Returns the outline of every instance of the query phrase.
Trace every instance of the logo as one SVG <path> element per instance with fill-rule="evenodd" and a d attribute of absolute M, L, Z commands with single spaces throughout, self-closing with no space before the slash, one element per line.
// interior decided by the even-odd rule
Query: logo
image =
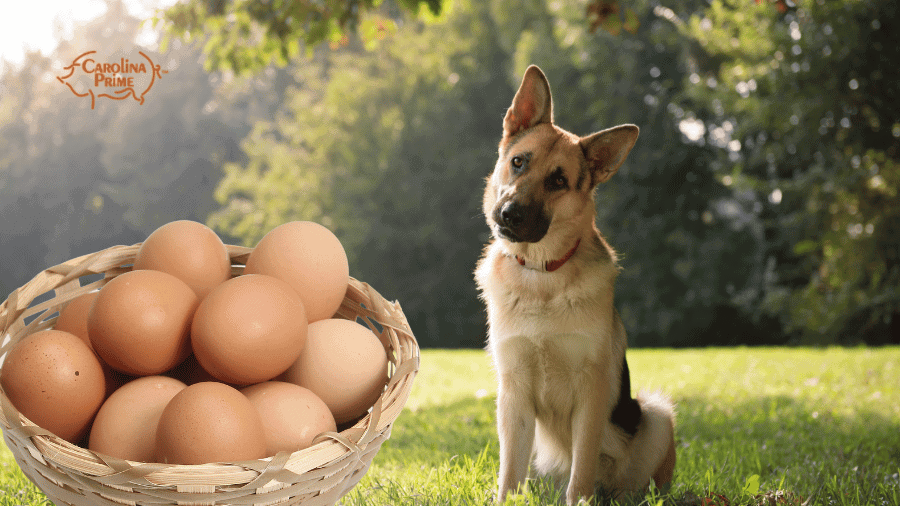
<path fill-rule="evenodd" d="M 131 97 L 143 106 L 146 95 L 162 75 L 169 72 L 156 65 L 144 51 L 138 51 L 137 57 L 130 59 L 123 56 L 116 60 L 102 60 L 96 55 L 98 51 L 88 51 L 75 58 L 70 66 L 63 67 L 68 73 L 62 76 L 57 76 L 57 80 L 66 86 L 78 97 L 91 97 L 91 109 L 95 109 L 96 99 L 105 97 L 114 100 L 122 100 Z"/>

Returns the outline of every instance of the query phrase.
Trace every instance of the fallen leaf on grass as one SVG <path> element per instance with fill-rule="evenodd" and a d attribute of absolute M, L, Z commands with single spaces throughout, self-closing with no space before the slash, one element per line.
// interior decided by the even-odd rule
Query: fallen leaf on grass
<path fill-rule="evenodd" d="M 754 504 L 758 506 L 800 506 L 803 504 L 802 497 L 791 492 L 779 490 L 777 491 L 772 491 L 754 496 L 755 503 Z"/>
<path fill-rule="evenodd" d="M 692 493 L 687 492 L 683 500 L 678 502 L 678 506 L 731 506 L 731 503 L 725 495 L 708 493 L 706 496 L 702 497 L 696 495 Z"/>
<path fill-rule="evenodd" d="M 803 506 L 803 497 L 788 491 L 777 490 L 754 495 L 750 504 L 754 506 Z M 732 506 L 732 504 L 746 504 L 741 502 L 732 503 L 727 497 L 721 494 L 707 493 L 702 497 L 689 492 L 683 498 L 675 503 L 678 506 Z"/>

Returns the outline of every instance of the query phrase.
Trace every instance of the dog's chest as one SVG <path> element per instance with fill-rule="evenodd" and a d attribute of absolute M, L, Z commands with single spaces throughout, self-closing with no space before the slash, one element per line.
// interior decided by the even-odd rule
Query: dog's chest
<path fill-rule="evenodd" d="M 558 361 L 573 364 L 583 360 L 596 360 L 603 341 L 609 339 L 614 317 L 613 302 L 613 277 L 606 268 L 578 270 L 579 275 L 568 276 L 534 272 L 510 266 L 510 262 L 505 262 L 502 270 L 481 274 L 479 281 L 487 304 L 489 332 L 489 341 L 496 343 L 512 340 L 522 340 L 527 349 L 543 348 L 559 357 Z M 510 270 L 515 275 L 505 276 L 503 270 Z"/>
<path fill-rule="evenodd" d="M 598 380 L 603 343 L 595 336 L 570 333 L 558 333 L 539 336 L 515 336 L 498 343 L 491 343 L 496 366 L 501 377 L 502 388 L 517 398 L 524 400 L 533 407 L 536 418 L 545 427 L 570 427 L 572 415 L 579 404 L 594 396 L 601 386 Z"/>
<path fill-rule="evenodd" d="M 487 305 L 489 330 L 488 345 L 501 381 L 505 386 L 529 397 L 541 413 L 571 413 L 572 403 L 579 397 L 575 390 L 597 387 L 597 371 L 604 369 L 611 354 L 614 322 L 613 293 L 614 268 L 610 265 L 582 267 L 557 274 L 530 272 L 493 250 L 482 262 L 476 274 Z"/>
<path fill-rule="evenodd" d="M 539 412 L 564 414 L 572 411 L 573 403 L 579 396 L 575 391 L 597 388 L 597 374 L 610 353 L 612 337 L 611 332 L 611 301 L 608 311 L 595 305 L 571 307 L 551 316 L 545 305 L 544 310 L 523 308 L 514 319 L 499 319 L 492 322 L 489 340 L 489 345 L 499 374 L 511 383 L 512 388 L 520 390 L 531 398 Z"/>
<path fill-rule="evenodd" d="M 566 412 L 571 411 L 572 390 L 584 388 L 593 375 L 601 355 L 599 342 L 594 338 L 590 339 L 583 335 L 573 334 L 559 334 L 532 341 L 530 348 L 534 358 L 527 375 L 531 385 L 531 390 L 537 406 L 544 409 L 538 411 L 551 411 Z"/>

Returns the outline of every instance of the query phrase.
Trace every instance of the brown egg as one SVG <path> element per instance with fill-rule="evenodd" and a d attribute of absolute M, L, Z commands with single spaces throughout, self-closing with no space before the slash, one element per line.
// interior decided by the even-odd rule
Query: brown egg
<path fill-rule="evenodd" d="M 150 234 L 140 247 L 134 262 L 134 270 L 155 270 L 169 273 L 180 279 L 193 289 L 201 300 L 216 286 L 231 277 L 231 264 L 229 255 L 225 245 L 215 232 L 204 224 L 187 220 L 180 220 L 163 225 Z"/>
<path fill-rule="evenodd" d="M 288 282 L 300 295 L 306 309 L 308 321 L 312 322 L 333 317 L 345 296 L 349 280 L 349 268 L 346 254 L 338 238 L 324 226 L 309 221 L 296 221 L 283 224 L 275 228 L 262 238 L 248 257 L 245 273 L 256 273 L 270 275 Z"/>
<path fill-rule="evenodd" d="M 54 329 L 71 333 L 80 338 L 94 351 L 88 334 L 87 323 L 88 316 L 93 304 L 100 292 L 94 291 L 75 298 L 61 310 Z M 130 379 L 114 370 L 97 356 L 103 369 L 106 387 L 106 398 Z"/>
<path fill-rule="evenodd" d="M 87 317 L 91 308 L 93 303 L 99 294 L 98 290 L 80 296 L 72 300 L 61 310 L 55 325 L 55 330 L 65 331 L 75 335 L 80 338 L 93 350 L 88 334 L 87 325 Z"/>
<path fill-rule="evenodd" d="M 91 341 L 99 357 L 116 370 L 128 374 L 142 376 L 159 374 L 170 369 L 184 360 L 190 351 L 189 337 L 192 318 L 199 301 L 195 293 L 182 281 L 168 273 L 150 270 L 129 271 L 113 279 L 101 289 L 88 318 L 88 328 Z"/>
<path fill-rule="evenodd" d="M 387 355 L 379 339 L 370 329 L 352 321 L 340 319 L 326 319 L 310 324 L 305 348 L 298 360 L 278 379 L 302 386 L 312 391 L 327 404 L 338 424 L 351 420 L 365 413 L 380 396 L 387 381 Z"/>
<path fill-rule="evenodd" d="M 100 408 L 105 396 L 105 381 L 100 363 L 95 355 L 82 340 L 70 333 L 54 330 L 44 330 L 33 334 L 20 341 L 8 354 L 3 364 L 0 382 L 5 393 L 16 408 L 32 422 L 66 440 L 75 444 L 85 435 L 94 416 Z"/>
<path fill-rule="evenodd" d="M 105 401 L 95 417 L 90 433 L 88 448 L 92 450 L 106 455 L 139 462 L 153 462 L 155 458 L 155 435 L 160 416 L 168 403 L 175 395 L 186 387 L 183 382 L 164 376 L 148 376 L 136 379 L 126 384 L 117 390 Z"/>
<path fill-rule="evenodd" d="M 161 463 L 178 464 L 198 464 L 260 459 L 266 456 L 266 441 L 263 426 L 258 413 L 248 399 L 236 389 L 218 382 L 202 382 L 187 387 L 174 396 L 163 411 L 158 424 L 156 436 L 156 457 Z"/>
<path fill-rule="evenodd" d="M 194 354 L 202 367 L 216 378 L 224 382 L 239 385 L 246 385 L 269 380 L 282 373 L 296 360 L 304 346 L 308 327 L 303 303 L 295 291 L 285 282 L 275 278 L 256 274 L 236 277 L 216 287 L 200 304 L 193 319 L 191 341 Z"/>
<path fill-rule="evenodd" d="M 248 398 L 260 414 L 266 437 L 266 455 L 271 456 L 281 451 L 293 452 L 309 447 L 316 436 L 325 431 L 336 431 L 335 421 L 327 405 L 317 396 L 309 390 L 294 384 L 276 381 L 270 381 L 243 388 L 241 392 Z"/>

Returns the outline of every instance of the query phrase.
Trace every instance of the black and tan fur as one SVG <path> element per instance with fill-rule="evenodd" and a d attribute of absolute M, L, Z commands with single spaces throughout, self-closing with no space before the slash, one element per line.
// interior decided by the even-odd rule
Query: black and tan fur
<path fill-rule="evenodd" d="M 594 188 L 614 175 L 637 140 L 638 127 L 626 124 L 581 138 L 554 125 L 549 82 L 535 65 L 526 71 L 521 85 L 505 117 L 497 164 L 488 178 L 482 207 L 493 235 L 474 273 L 488 311 L 488 346 L 498 378 L 497 420 L 501 454 L 497 501 L 517 491 L 527 477 L 529 465 L 564 488 L 568 505 L 593 496 L 599 488 L 616 495 L 644 489 L 653 479 L 659 487 L 671 481 L 675 463 L 673 406 L 664 395 L 640 392 L 633 400 L 625 352 L 627 335 L 613 304 L 614 282 L 618 271 L 616 254 L 596 228 Z"/>

